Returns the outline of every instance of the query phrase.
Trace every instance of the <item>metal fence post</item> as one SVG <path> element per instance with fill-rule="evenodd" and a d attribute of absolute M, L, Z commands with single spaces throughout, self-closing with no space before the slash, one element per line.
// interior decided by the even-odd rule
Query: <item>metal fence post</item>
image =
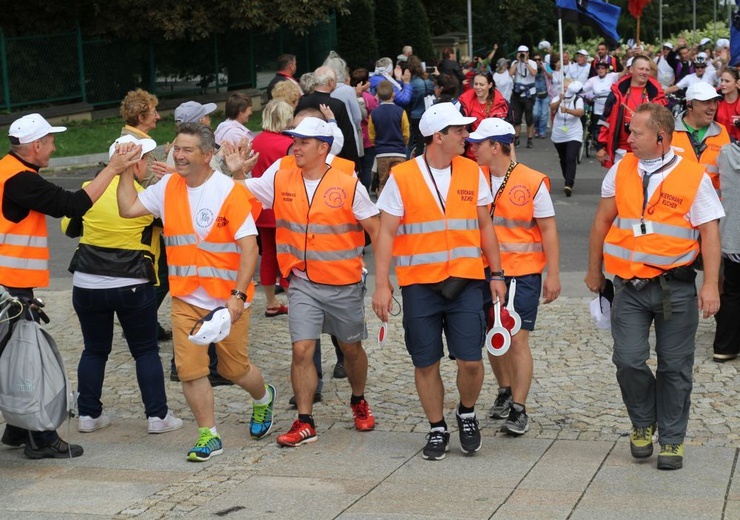
<path fill-rule="evenodd" d="M 214 57 L 215 79 L 215 85 L 216 93 L 219 93 L 219 68 L 218 45 L 218 39 L 216 33 L 213 36 Z"/>
<path fill-rule="evenodd" d="M 149 55 L 150 77 L 150 84 L 148 88 L 149 92 L 150 92 L 156 95 L 157 93 L 156 62 L 156 58 L 153 39 L 151 36 L 149 39 Z"/>
<path fill-rule="evenodd" d="M 0 64 L 3 80 L 3 91 L 6 109 L 9 114 L 11 111 L 11 105 L 10 90 L 6 49 L 6 41 L 4 32 L 0 26 Z"/>
<path fill-rule="evenodd" d="M 250 87 L 255 89 L 257 85 L 256 76 L 256 72 L 254 64 L 254 52 L 253 31 L 249 30 L 249 53 Z"/>
<path fill-rule="evenodd" d="M 79 79 L 79 84 L 82 96 L 82 101 L 87 104 L 87 99 L 85 75 L 84 58 L 82 36 L 79 20 L 76 25 L 77 47 Z"/>

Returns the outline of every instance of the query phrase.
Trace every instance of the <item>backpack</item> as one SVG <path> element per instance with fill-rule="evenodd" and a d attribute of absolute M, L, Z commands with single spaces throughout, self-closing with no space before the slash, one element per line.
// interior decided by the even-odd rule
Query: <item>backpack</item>
<path fill-rule="evenodd" d="M 70 414 L 73 408 L 74 398 L 61 355 L 55 342 L 48 332 L 30 317 L 30 311 L 23 309 L 29 317 L 19 319 L 12 327 L 11 336 L 0 357 L 0 411 L 8 424 L 33 431 L 41 431 L 56 430 Z"/>

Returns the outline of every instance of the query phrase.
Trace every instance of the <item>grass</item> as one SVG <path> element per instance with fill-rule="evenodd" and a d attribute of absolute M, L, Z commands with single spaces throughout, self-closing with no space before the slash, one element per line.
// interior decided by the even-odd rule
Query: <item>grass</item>
<path fill-rule="evenodd" d="M 124 123 L 120 118 L 108 118 L 99 120 L 64 123 L 68 131 L 56 135 L 55 139 L 56 151 L 52 157 L 67 157 L 107 152 L 111 143 L 119 136 Z M 150 132 L 150 136 L 160 145 L 172 141 L 175 136 L 173 115 L 161 118 L 156 128 Z M 255 132 L 261 130 L 262 112 L 254 112 L 246 126 Z M 216 111 L 211 116 L 211 125 L 214 130 L 225 118 L 222 111 Z M 0 156 L 4 156 L 8 152 L 9 144 L 7 138 L 1 138 L 0 143 Z"/>

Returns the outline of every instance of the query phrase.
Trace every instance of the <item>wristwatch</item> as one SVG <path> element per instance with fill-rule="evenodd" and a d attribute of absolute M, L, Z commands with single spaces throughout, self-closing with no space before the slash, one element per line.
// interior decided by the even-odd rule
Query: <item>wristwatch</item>
<path fill-rule="evenodd" d="M 492 271 L 491 274 L 492 277 L 504 277 L 504 270 L 502 269 L 498 271 Z"/>
<path fill-rule="evenodd" d="M 245 293 L 235 289 L 231 291 L 231 295 L 245 302 L 247 297 L 246 293 Z"/>

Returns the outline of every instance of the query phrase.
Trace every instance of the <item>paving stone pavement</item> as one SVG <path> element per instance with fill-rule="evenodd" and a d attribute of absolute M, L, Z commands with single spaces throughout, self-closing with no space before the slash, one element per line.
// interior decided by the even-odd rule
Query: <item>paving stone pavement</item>
<path fill-rule="evenodd" d="M 320 442 L 294 450 L 277 447 L 274 432 L 264 440 L 252 441 L 247 434 L 251 405 L 243 390 L 228 386 L 215 388 L 217 422 L 225 444 L 225 454 L 205 464 L 186 463 L 185 455 L 198 435 L 178 383 L 166 381 L 170 409 L 187 421 L 180 431 L 156 436 L 146 434 L 146 424 L 132 360 L 117 325 L 102 398 L 113 426 L 88 435 L 76 432 L 76 421 L 59 429 L 63 437 L 84 445 L 87 454 L 71 461 L 28 461 L 19 451 L 0 447 L 0 517 L 27 518 L 249 518 L 253 517 L 290 518 L 309 508 L 311 518 L 511 518 L 632 518 L 649 510 L 654 518 L 740 518 L 740 491 L 733 484 L 740 438 L 739 382 L 738 363 L 715 364 L 711 359 L 713 320 L 701 320 L 698 332 L 692 408 L 687 441 L 687 468 L 670 474 L 638 466 L 629 456 L 626 437 L 630 426 L 614 376 L 609 331 L 597 331 L 588 317 L 588 298 L 564 297 L 540 309 L 536 331 L 530 336 L 534 359 L 534 379 L 527 407 L 531 418 L 531 431 L 521 438 L 508 437 L 498 431 L 500 424 L 486 416 L 497 390 L 489 368 L 478 410 L 485 446 L 474 458 L 461 458 L 458 451 L 439 463 L 422 462 L 419 455 L 428 427 L 415 391 L 412 367 L 404 346 L 400 317 L 392 317 L 386 346 L 380 350 L 376 340 L 379 324 L 366 300 L 369 339 L 365 343 L 370 365 L 366 395 L 378 422 L 375 433 L 353 433 L 348 382 L 331 378 L 334 356 L 331 347 L 325 349 L 323 402 L 314 408 Z M 285 432 L 296 415 L 286 404 L 290 395 L 290 346 L 286 317 L 266 318 L 264 299 L 259 291 L 253 306 L 249 347 L 251 360 L 277 389 L 276 431 Z M 53 322 L 46 326 L 58 343 L 74 383 L 82 343 L 79 326 L 71 304 L 71 290 L 39 291 Z M 449 424 L 454 425 L 454 361 L 442 360 L 446 414 Z M 440 482 L 449 487 L 470 471 L 463 502 L 439 499 Z M 160 344 L 166 377 L 169 373 L 172 343 Z M 676 499 L 696 491 L 698 484 L 702 495 L 688 508 Z M 641 482 L 638 490 L 614 486 L 626 479 Z M 161 322 L 168 324 L 169 300 L 160 309 Z M 443 476 L 435 483 L 435 471 Z"/>

